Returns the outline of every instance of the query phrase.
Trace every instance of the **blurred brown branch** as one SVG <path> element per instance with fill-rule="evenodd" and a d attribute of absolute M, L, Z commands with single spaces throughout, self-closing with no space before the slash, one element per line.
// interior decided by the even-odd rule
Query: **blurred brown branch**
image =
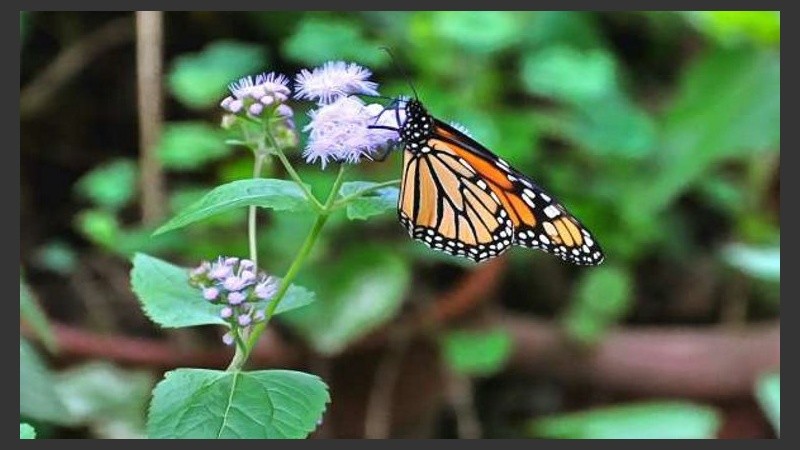
<path fill-rule="evenodd" d="M 132 20 L 128 17 L 123 17 L 109 21 L 99 28 L 82 37 L 60 52 L 52 62 L 21 90 L 20 97 L 20 112 L 21 118 L 34 116 L 45 107 L 56 92 L 95 59 L 105 52 L 132 39 L 134 35 Z"/>
<path fill-rule="evenodd" d="M 220 348 L 209 350 L 182 349 L 161 339 L 134 337 L 115 334 L 105 334 L 89 331 L 82 328 L 50 321 L 58 343 L 65 347 L 59 351 L 58 356 L 65 360 L 80 358 L 106 359 L 125 364 L 146 366 L 163 369 L 169 369 L 181 366 L 219 368 L 226 367 L 232 355 L 232 350 L 228 348 Z M 304 354 L 295 348 L 287 346 L 274 330 L 267 330 L 261 340 L 261 344 L 255 348 L 251 359 L 260 366 L 299 367 L 305 358 Z M 21 326 L 21 334 L 30 339 L 37 339 L 28 326 Z"/>
<path fill-rule="evenodd" d="M 612 332 L 591 352 L 582 352 L 567 343 L 556 324 L 502 313 L 497 320 L 512 333 L 515 346 L 511 369 L 527 373 L 546 373 L 564 380 L 588 384 L 601 388 L 642 395 L 686 396 L 699 398 L 718 399 L 749 395 L 759 374 L 780 366 L 780 325 L 778 321 L 751 325 L 740 328 L 679 328 L 661 327 L 621 328 Z"/>
<path fill-rule="evenodd" d="M 141 173 L 140 178 L 142 222 L 146 225 L 155 223 L 164 216 L 166 205 L 166 195 L 164 191 L 164 174 L 156 152 L 156 147 L 160 138 L 163 118 L 162 71 L 163 60 L 163 11 L 136 11 L 137 87 L 138 91 L 139 125 L 140 148 L 139 159 Z"/>

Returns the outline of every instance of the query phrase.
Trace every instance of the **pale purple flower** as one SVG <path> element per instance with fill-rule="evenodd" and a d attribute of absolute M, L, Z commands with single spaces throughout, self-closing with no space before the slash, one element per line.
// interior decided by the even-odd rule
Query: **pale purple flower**
<path fill-rule="evenodd" d="M 365 105 L 360 99 L 352 97 L 341 97 L 331 104 L 323 105 L 318 109 L 310 112 L 311 121 L 303 130 L 309 132 L 308 144 L 303 154 L 308 163 L 313 163 L 319 160 L 324 169 L 329 160 L 357 163 L 364 155 L 369 156 L 398 138 L 397 131 L 369 128 L 375 121 L 377 108 Z"/>
<path fill-rule="evenodd" d="M 222 336 L 222 340 L 224 344 L 229 346 L 233 344 L 235 340 L 232 333 L 231 332 L 227 332 Z"/>
<path fill-rule="evenodd" d="M 213 279 L 220 280 L 229 277 L 232 273 L 233 270 L 231 266 L 222 261 L 221 257 L 217 262 L 214 263 L 208 273 L 208 276 Z"/>
<path fill-rule="evenodd" d="M 248 113 L 252 116 L 258 116 L 263 112 L 264 108 L 263 104 L 261 103 L 254 103 L 248 107 Z"/>
<path fill-rule="evenodd" d="M 323 66 L 315 68 L 311 71 L 304 69 L 295 77 L 295 97 L 299 99 L 315 100 L 322 104 L 328 104 L 343 96 L 351 94 L 358 94 L 377 95 L 377 83 L 368 80 L 372 74 L 370 70 L 354 63 L 347 63 L 343 61 L 328 61 Z"/>
<path fill-rule="evenodd" d="M 264 105 L 270 105 L 277 99 L 287 99 L 291 92 L 288 86 L 289 81 L 287 77 L 281 74 L 271 72 L 256 75 L 255 79 L 251 76 L 244 77 L 230 84 L 229 89 L 232 94 L 221 101 L 220 106 L 224 109 L 232 113 L 238 113 L 248 104 L 247 110 L 250 114 L 256 116 L 260 115 L 263 110 Z M 255 105 L 261 105 L 256 108 Z"/>
<path fill-rule="evenodd" d="M 278 106 L 276 110 L 278 115 L 279 115 L 286 118 L 290 118 L 294 116 L 294 112 L 292 108 L 285 104 L 282 104 Z"/>
<path fill-rule="evenodd" d="M 243 293 L 239 292 L 230 292 L 227 297 L 229 305 L 238 305 L 242 303 L 246 300 L 246 296 Z"/>
<path fill-rule="evenodd" d="M 199 276 L 204 275 L 210 270 L 211 266 L 209 262 L 205 261 L 203 261 L 200 266 L 196 268 L 191 270 L 190 275 L 190 276 L 194 277 L 198 277 Z"/>
<path fill-rule="evenodd" d="M 207 288 L 203 288 L 203 296 L 206 300 L 211 301 L 216 300 L 219 295 L 219 291 L 220 290 L 215 287 L 211 287 Z"/>
<path fill-rule="evenodd" d="M 237 321 L 240 326 L 244 327 L 249 326 L 252 321 L 252 317 L 248 314 L 241 314 L 243 315 L 239 315 Z"/>
<path fill-rule="evenodd" d="M 273 93 L 281 93 L 288 96 L 291 92 L 287 85 L 289 81 L 286 76 L 271 72 L 257 75 L 254 80 L 252 76 L 244 77 L 229 85 L 229 89 L 232 95 L 237 99 L 242 99 L 249 98 L 257 100 L 266 95 Z"/>
<path fill-rule="evenodd" d="M 256 309 L 256 302 L 266 300 L 272 300 L 276 294 L 280 280 L 258 270 L 254 261 L 247 259 L 220 256 L 214 262 L 204 262 L 199 266 L 189 271 L 191 275 L 188 281 L 190 285 L 198 289 L 204 299 L 215 305 L 219 305 L 218 315 L 232 327 L 232 332 L 225 335 L 222 340 L 229 345 L 234 342 L 235 333 L 265 319 L 265 311 Z"/>
<path fill-rule="evenodd" d="M 228 103 L 228 105 L 225 109 L 230 112 L 235 114 L 241 111 L 245 103 L 241 100 L 236 99 Z"/>
<path fill-rule="evenodd" d="M 231 291 L 237 291 L 241 289 L 246 285 L 246 281 L 240 277 L 235 275 L 228 276 L 223 282 L 223 286 L 226 290 Z"/>
<path fill-rule="evenodd" d="M 256 285 L 254 290 L 256 297 L 257 297 L 263 300 L 271 299 L 276 293 L 278 288 L 278 282 L 276 278 L 270 276 L 264 279 Z"/>
<path fill-rule="evenodd" d="M 239 276 L 240 278 L 246 282 L 249 282 L 255 279 L 256 275 L 251 271 L 247 270 L 243 270 Z"/>

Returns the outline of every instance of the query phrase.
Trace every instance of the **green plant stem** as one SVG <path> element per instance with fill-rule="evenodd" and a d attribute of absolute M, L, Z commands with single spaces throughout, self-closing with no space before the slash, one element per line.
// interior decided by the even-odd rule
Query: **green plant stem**
<path fill-rule="evenodd" d="M 334 210 L 346 206 L 350 202 L 355 199 L 363 196 L 386 187 L 389 187 L 400 183 L 402 181 L 400 179 L 396 179 L 388 181 L 379 183 L 350 195 L 342 198 L 338 201 L 334 203 L 332 207 Z"/>
<path fill-rule="evenodd" d="M 248 225 L 249 253 L 250 258 L 253 262 L 255 267 L 258 268 L 257 251 L 257 241 L 256 224 L 257 206 L 249 206 Z M 259 178 L 261 174 L 262 168 L 266 155 L 262 153 L 256 153 L 253 172 L 253 178 Z"/>
<path fill-rule="evenodd" d="M 275 154 L 281 162 L 290 176 L 301 189 L 306 197 L 311 203 L 315 210 L 318 214 L 322 212 L 324 207 L 321 202 L 317 199 L 302 180 L 282 151 L 276 147 Z"/>
<path fill-rule="evenodd" d="M 246 362 L 252 350 L 274 314 L 277 308 L 311 252 L 333 208 L 334 202 L 343 181 L 344 169 L 342 164 L 325 204 L 321 206 L 321 210 L 299 251 L 282 280 L 273 300 L 269 304 L 265 312 L 265 320 L 255 325 L 247 338 L 246 346 L 240 351 L 238 346 L 235 354 L 227 370 L 232 371 L 240 370 Z"/>

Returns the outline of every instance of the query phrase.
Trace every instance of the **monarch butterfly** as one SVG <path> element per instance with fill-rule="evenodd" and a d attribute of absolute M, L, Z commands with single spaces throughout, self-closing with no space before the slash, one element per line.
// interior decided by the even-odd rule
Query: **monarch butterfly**
<path fill-rule="evenodd" d="M 604 260 L 603 251 L 591 233 L 552 196 L 536 185 L 533 181 L 466 134 L 432 116 L 417 98 L 408 100 L 396 100 L 389 109 L 394 109 L 397 119 L 399 138 L 404 147 L 403 168 L 397 209 L 399 220 L 412 238 L 435 250 L 479 262 L 499 256 L 514 245 L 543 250 L 571 263 L 579 265 L 598 265 Z M 405 101 L 405 118 L 401 120 L 398 103 Z M 373 128 L 389 128 L 375 124 Z"/>

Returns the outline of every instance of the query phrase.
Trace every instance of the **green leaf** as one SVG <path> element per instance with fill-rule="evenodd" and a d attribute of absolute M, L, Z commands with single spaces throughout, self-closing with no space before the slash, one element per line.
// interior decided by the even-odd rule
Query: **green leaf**
<path fill-rule="evenodd" d="M 64 406 L 56 392 L 54 379 L 44 362 L 34 348 L 24 339 L 20 338 L 20 415 L 28 418 L 65 425 L 73 423 L 72 417 Z"/>
<path fill-rule="evenodd" d="M 484 376 L 491 375 L 501 370 L 509 358 L 512 347 L 512 342 L 507 330 L 494 330 L 492 331 L 451 331 L 444 335 L 441 342 L 445 360 L 453 371 L 460 374 L 476 376 L 482 375 Z"/>
<path fill-rule="evenodd" d="M 30 325 L 37 336 L 41 339 L 48 351 L 53 352 L 57 351 L 57 344 L 53 333 L 45 313 L 40 306 L 27 285 L 20 274 L 20 316 Z"/>
<path fill-rule="evenodd" d="M 527 17 L 519 17 L 530 13 L 514 11 L 436 11 L 431 13 L 436 33 L 440 38 L 453 43 L 471 52 L 480 53 L 490 53 L 504 50 L 520 41 L 522 37 L 521 30 Z"/>
<path fill-rule="evenodd" d="M 266 65 L 266 52 L 264 47 L 232 41 L 218 41 L 208 45 L 200 52 L 181 55 L 176 58 L 168 74 L 168 83 L 171 93 L 179 100 L 186 105 L 193 108 L 203 108 L 211 106 L 221 101 L 225 94 L 229 83 L 233 82 L 238 78 L 252 74 Z"/>
<path fill-rule="evenodd" d="M 220 306 L 214 305 L 203 299 L 201 292 L 188 284 L 190 269 L 180 267 L 142 253 L 134 255 L 131 276 L 132 287 L 148 317 L 163 327 L 172 328 L 211 324 L 227 325 L 219 316 Z M 314 300 L 314 294 L 303 287 L 291 285 L 275 312 L 277 314 L 307 305 Z M 266 306 L 266 302 L 257 304 L 262 308 Z"/>
<path fill-rule="evenodd" d="M 92 209 L 81 212 L 76 219 L 76 226 L 85 236 L 93 242 L 101 246 L 112 249 L 117 248 L 122 232 L 120 225 L 114 213 L 100 209 Z"/>
<path fill-rule="evenodd" d="M 75 250 L 67 243 L 61 240 L 53 240 L 43 245 L 36 250 L 35 258 L 36 264 L 43 268 L 65 276 L 70 275 L 77 265 L 77 255 Z"/>
<path fill-rule="evenodd" d="M 331 60 L 341 60 L 357 62 L 373 68 L 377 68 L 385 66 L 388 60 L 380 50 L 379 45 L 366 39 L 357 25 L 344 21 L 311 17 L 301 21 L 296 31 L 289 38 L 285 40 L 282 49 L 284 54 L 289 58 L 310 65 L 318 65 Z"/>
<path fill-rule="evenodd" d="M 633 281 L 627 271 L 613 266 L 604 266 L 585 273 L 578 285 L 575 297 L 565 315 L 564 320 L 566 330 L 570 336 L 582 342 L 589 343 L 595 342 L 601 338 L 606 329 L 615 324 L 625 316 L 632 306 L 631 301 L 633 290 Z"/>
<path fill-rule="evenodd" d="M 739 45 L 748 41 L 768 45 L 780 45 L 780 11 L 693 11 L 686 13 L 694 24 L 707 35 L 719 42 L 726 45 Z"/>
<path fill-rule="evenodd" d="M 661 146 L 655 151 L 659 158 L 650 165 L 654 168 L 639 175 L 637 184 L 628 188 L 625 197 L 617 202 L 625 207 L 626 221 L 635 223 L 636 217 L 657 215 L 680 195 L 700 180 L 716 165 L 735 157 L 751 157 L 756 152 L 778 152 L 780 143 L 780 56 L 778 52 L 745 50 L 739 51 L 718 50 L 699 57 L 683 76 L 676 99 L 666 112 L 663 118 Z"/>
<path fill-rule="evenodd" d="M 286 211 L 302 211 L 309 210 L 309 204 L 303 192 L 294 182 L 280 179 L 266 179 L 260 178 L 236 181 L 216 187 L 201 199 L 185 209 L 155 231 L 154 235 L 177 229 L 222 212 L 250 205 Z"/>
<path fill-rule="evenodd" d="M 534 437 L 547 438 L 594 439 L 691 439 L 714 438 L 722 422 L 716 410 L 710 407 L 687 402 L 666 401 L 664 402 L 651 402 L 608 407 L 532 420 L 528 426 L 528 430 Z"/>
<path fill-rule="evenodd" d="M 546 48 L 540 51 L 527 54 L 522 60 L 522 76 L 523 86 L 532 93 L 579 104 L 584 102 L 601 100 L 615 95 L 617 91 L 616 68 L 614 58 L 604 50 L 595 49 L 582 51 L 561 45 Z"/>
<path fill-rule="evenodd" d="M 335 266 L 315 275 L 314 280 L 307 280 L 319 285 L 317 291 L 325 293 L 318 301 L 308 307 L 294 311 L 284 317 L 309 340 L 316 350 L 326 354 L 334 354 L 342 350 L 351 342 L 365 335 L 393 317 L 399 309 L 410 280 L 410 271 L 404 259 L 388 248 L 380 247 L 354 248 L 348 253 L 338 258 Z"/>
<path fill-rule="evenodd" d="M 596 15 L 585 11 L 537 11 L 532 20 L 528 21 L 522 35 L 525 43 L 531 46 L 551 46 L 555 44 L 562 44 L 581 49 L 594 48 L 602 45 L 604 40 L 596 19 Z"/>
<path fill-rule="evenodd" d="M 199 184 L 193 184 L 176 187 L 172 190 L 169 200 L 169 209 L 172 214 L 177 214 L 184 209 L 199 201 L 209 192 L 207 185 Z M 241 214 L 241 210 L 232 210 L 206 218 L 202 223 L 202 227 L 212 229 L 217 227 L 231 229 L 235 227 L 242 226 L 246 220 L 246 216 Z M 252 171 L 252 161 L 248 161 L 250 171 Z M 246 177 L 240 177 L 236 179 L 248 178 Z"/>
<path fill-rule="evenodd" d="M 75 420 L 88 425 L 96 436 L 103 438 L 145 438 L 145 423 L 144 419 L 151 390 L 154 384 L 153 376 L 147 371 L 124 370 L 106 362 L 91 362 L 60 372 L 56 377 L 56 390 L 70 414 Z"/>
<path fill-rule="evenodd" d="M 138 176 L 138 169 L 136 163 L 129 159 L 119 159 L 112 162 L 104 164 L 85 175 L 78 181 L 75 188 L 78 194 L 99 206 L 113 210 L 119 209 L 127 204 L 133 197 L 136 191 L 136 184 Z"/>
<path fill-rule="evenodd" d="M 20 423 L 20 439 L 36 439 L 36 434 L 35 430 L 32 426 L 27 423 Z"/>
<path fill-rule="evenodd" d="M 730 244 L 723 249 L 723 256 L 726 262 L 732 266 L 754 277 L 769 281 L 780 282 L 780 247 L 761 248 L 749 246 L 742 244 Z"/>
<path fill-rule="evenodd" d="M 657 129 L 656 124 L 649 114 L 626 99 L 619 95 L 596 100 L 583 102 L 572 112 L 563 117 L 556 117 L 555 124 L 564 137 L 601 157 L 616 156 L 631 158 L 641 158 L 652 154 L 657 144 Z"/>
<path fill-rule="evenodd" d="M 396 210 L 399 192 L 398 188 L 393 186 L 389 186 L 368 193 L 358 197 L 349 202 L 346 208 L 348 219 L 359 219 L 363 220 L 373 216 Z M 353 195 L 357 195 L 365 190 L 377 185 L 378 183 L 358 181 L 343 183 L 339 194 L 343 197 Z"/>
<path fill-rule="evenodd" d="M 780 435 L 780 372 L 774 373 L 767 373 L 760 376 L 756 383 L 755 390 L 755 395 L 761 407 L 775 431 L 777 435 Z"/>
<path fill-rule="evenodd" d="M 167 124 L 161 137 L 157 150 L 159 157 L 165 168 L 179 170 L 190 170 L 197 169 L 210 162 L 223 158 L 231 153 L 232 148 L 225 144 L 225 133 L 202 122 L 179 122 Z"/>
<path fill-rule="evenodd" d="M 305 438 L 316 428 L 330 399 L 326 384 L 317 376 L 301 372 L 285 370 L 268 370 L 248 372 L 225 372 L 212 370 L 183 368 L 168 372 L 154 390 L 148 418 L 148 434 L 150 438 L 284 438 Z"/>

